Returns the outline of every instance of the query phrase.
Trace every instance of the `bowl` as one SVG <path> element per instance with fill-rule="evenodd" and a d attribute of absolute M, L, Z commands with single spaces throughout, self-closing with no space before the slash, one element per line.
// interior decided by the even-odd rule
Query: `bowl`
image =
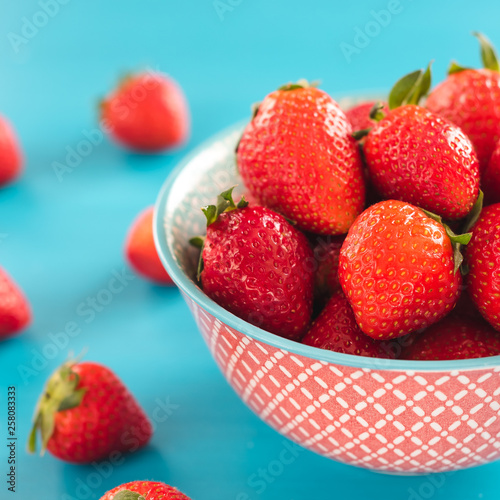
<path fill-rule="evenodd" d="M 277 336 L 252 325 L 225 310 L 205 295 L 194 281 L 198 252 L 189 245 L 190 237 L 206 233 L 206 220 L 199 207 L 213 202 L 218 193 L 236 184 L 240 195 L 242 188 L 236 167 L 234 150 L 244 125 L 240 123 L 210 139 L 182 161 L 165 182 L 156 204 L 154 226 L 156 245 L 165 268 L 179 288 L 215 361 L 231 386 L 248 407 L 279 433 L 306 448 L 333 460 L 383 473 L 413 475 L 462 469 L 494 461 L 500 457 L 500 357 L 452 361 L 417 361 L 376 359 L 338 353 L 307 346 Z"/>

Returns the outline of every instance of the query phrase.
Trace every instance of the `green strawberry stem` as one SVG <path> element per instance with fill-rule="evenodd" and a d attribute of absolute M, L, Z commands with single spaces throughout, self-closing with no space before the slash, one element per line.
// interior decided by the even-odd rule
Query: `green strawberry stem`
<path fill-rule="evenodd" d="M 314 80 L 316 81 L 309 82 L 305 79 L 301 79 L 294 83 L 288 83 L 279 87 L 278 90 L 281 91 L 289 91 L 298 89 L 302 89 L 314 87 L 315 88 L 319 86 L 320 85 L 320 81 L 318 80 Z"/>
<path fill-rule="evenodd" d="M 234 186 L 218 195 L 216 205 L 208 205 L 201 208 L 207 219 L 207 227 L 215 222 L 222 213 L 226 213 L 235 210 L 245 208 L 248 204 L 243 195 L 236 205 L 231 194 L 236 186 Z M 202 259 L 205 237 L 201 236 L 195 236 L 189 240 L 190 244 L 201 250 L 197 270 L 197 280 L 200 280 L 201 273 L 203 270 L 203 259 Z"/>
<path fill-rule="evenodd" d="M 472 34 L 479 40 L 480 44 L 481 57 L 484 68 L 489 69 L 495 71 L 500 71 L 500 66 L 495 48 L 488 38 L 482 34 L 478 32 L 472 32 Z M 464 67 L 453 61 L 452 61 L 448 70 L 448 75 L 471 69 L 472 68 Z"/>
<path fill-rule="evenodd" d="M 480 189 L 478 197 L 471 211 L 468 215 L 466 219 L 463 231 L 467 233 L 471 230 L 479 218 L 483 208 L 484 197 L 484 193 Z"/>
<path fill-rule="evenodd" d="M 454 269 L 454 274 L 460 269 L 464 259 L 461 250 L 461 248 L 469 243 L 472 237 L 472 233 L 466 233 L 458 235 L 454 233 L 450 227 L 444 223 L 441 217 L 433 213 L 423 209 L 421 209 L 427 216 L 439 223 L 443 226 L 445 230 L 448 237 L 449 237 L 453 247 Z"/>
<path fill-rule="evenodd" d="M 426 96 L 431 86 L 431 70 L 432 60 L 425 70 L 421 70 L 415 71 L 404 76 L 396 82 L 389 95 L 388 100 L 389 109 L 393 109 L 404 105 L 413 104 L 417 105 L 422 98 Z"/>
<path fill-rule="evenodd" d="M 384 118 L 385 114 L 381 111 L 384 107 L 384 103 L 380 101 L 377 101 L 373 106 L 370 111 L 369 116 L 370 119 L 375 121 L 378 122 Z"/>
<path fill-rule="evenodd" d="M 459 65 L 456 61 L 452 61 L 448 69 L 448 75 L 449 75 L 470 69 L 472 68 L 470 68 Z"/>
<path fill-rule="evenodd" d="M 55 422 L 55 415 L 57 412 L 73 408 L 79 406 L 86 392 L 86 388 L 78 388 L 79 380 L 79 376 L 71 369 L 79 360 L 70 360 L 57 369 L 49 379 L 35 411 L 33 426 L 30 433 L 28 443 L 28 451 L 33 454 L 36 450 L 37 431 L 40 431 L 42 444 L 41 449 L 42 456 L 47 448 L 47 444 L 53 434 Z"/>
<path fill-rule="evenodd" d="M 481 57 L 483 64 L 484 68 L 489 69 L 495 71 L 500 71 L 500 67 L 496 51 L 494 47 L 487 37 L 482 34 L 478 32 L 472 32 L 473 35 L 478 38 L 480 43 L 481 53 Z"/>
<path fill-rule="evenodd" d="M 115 494 L 112 499 L 113 500 L 145 500 L 145 497 L 140 494 L 136 492 L 133 492 L 129 490 L 121 490 Z"/>
<path fill-rule="evenodd" d="M 352 137 L 356 140 L 358 141 L 364 137 L 370 132 L 372 128 L 367 128 L 361 130 L 355 131 L 352 133 Z"/>

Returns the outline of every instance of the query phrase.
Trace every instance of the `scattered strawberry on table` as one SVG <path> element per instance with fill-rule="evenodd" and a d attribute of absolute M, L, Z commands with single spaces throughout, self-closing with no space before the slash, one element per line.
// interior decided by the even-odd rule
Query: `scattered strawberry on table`
<path fill-rule="evenodd" d="M 31 320 L 31 308 L 26 298 L 21 290 L 8 274 L 0 267 L 0 340 L 10 337 L 18 333 L 28 326 Z"/>
<path fill-rule="evenodd" d="M 192 243 L 202 248 L 198 277 L 206 294 L 223 307 L 249 322 L 273 333 L 292 339 L 300 339 L 308 327 L 311 316 L 314 273 L 313 254 L 306 237 L 282 216 L 265 207 L 248 205 L 243 197 L 237 205 L 232 199 L 232 188 L 218 196 L 217 204 L 203 208 L 207 221 L 207 233 L 205 238 L 192 238 Z"/>
<path fill-rule="evenodd" d="M 125 246 L 125 253 L 127 260 L 132 268 L 141 276 L 158 284 L 173 285 L 173 281 L 166 271 L 161 261 L 155 246 L 153 234 L 153 221 L 154 207 L 151 206 L 142 211 L 133 222 L 126 239 Z"/>
<path fill-rule="evenodd" d="M 102 496 L 100 500 L 190 500 L 188 497 L 173 487 L 161 482 L 149 481 L 135 481 L 123 484 L 109 491 Z"/>
<path fill-rule="evenodd" d="M 120 82 L 118 87 L 101 102 L 101 123 L 103 127 L 117 142 L 130 149 L 142 152 L 155 152 L 179 146 L 185 143 L 189 134 L 190 124 L 189 112 L 187 102 L 181 88 L 172 78 L 157 72 L 144 72 L 127 76 Z"/>
<path fill-rule="evenodd" d="M 14 131 L 11 125 L 4 117 L 0 116 L 0 187 L 9 183 L 19 176 L 22 170 L 23 161 L 23 157 L 19 143 Z"/>
<path fill-rule="evenodd" d="M 47 450 L 58 459 L 73 463 L 89 463 L 107 458 L 113 453 L 133 452 L 148 443 L 152 435 L 152 427 L 148 418 L 131 393 L 110 369 L 102 365 L 92 362 L 68 361 L 55 371 L 48 381 L 36 408 L 33 427 L 29 439 L 28 448 L 31 453 L 36 451 L 37 434 L 40 434 L 42 454 Z"/>

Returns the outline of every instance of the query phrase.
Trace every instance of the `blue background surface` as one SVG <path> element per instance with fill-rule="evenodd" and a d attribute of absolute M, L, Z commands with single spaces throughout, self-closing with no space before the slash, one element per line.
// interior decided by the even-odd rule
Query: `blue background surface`
<path fill-rule="evenodd" d="M 360 500 L 479 499 L 498 500 L 500 491 L 500 463 L 453 474 L 412 478 L 384 476 L 335 463 L 306 451 L 297 452 L 294 462 L 281 467 L 277 462 L 286 442 L 249 411 L 228 386 L 212 360 L 178 291 L 133 279 L 94 317 L 81 313 L 87 300 L 103 292 L 113 274 L 124 272 L 123 241 L 130 222 L 141 209 L 153 203 L 165 177 L 187 151 L 222 128 L 249 115 L 249 106 L 282 83 L 303 77 L 322 80 L 324 89 L 335 95 L 364 90 L 388 89 L 398 77 L 433 60 L 435 81 L 441 80 L 451 57 L 467 65 L 479 64 L 477 42 L 468 34 L 473 28 L 485 32 L 500 47 L 498 28 L 500 5 L 493 1 L 465 1 L 445 2 L 400 0 L 397 13 L 383 26 L 368 25 L 375 11 L 389 8 L 390 0 L 352 2 L 263 0 L 120 1 L 66 0 L 42 27 L 25 28 L 28 21 L 44 22 L 39 1 L 8 2 L 0 0 L 0 113 L 9 117 L 18 131 L 26 156 L 26 172 L 18 182 L 0 191 L 0 265 L 8 270 L 29 296 L 34 312 L 34 323 L 23 335 L 0 344 L 0 498 L 97 499 L 110 488 L 128 480 L 152 478 L 175 485 L 197 500 L 341 498 Z M 161 401 L 171 403 L 169 419 L 157 423 L 154 437 L 149 447 L 126 457 L 121 464 L 97 474 L 92 466 L 71 466 L 50 457 L 28 456 L 24 449 L 33 409 L 47 376 L 72 352 L 88 348 L 86 358 L 107 364 L 125 381 L 150 416 Z M 193 122 L 191 140 L 183 150 L 163 155 L 143 156 L 126 152 L 104 138 L 73 170 L 58 178 L 53 169 L 54 162 L 64 163 L 69 148 L 77 148 L 87 132 L 96 131 L 96 105 L 123 72 L 150 67 L 170 74 L 183 86 L 191 106 Z M 6 386 L 17 386 L 19 435 L 16 496 L 7 492 L 5 440 Z M 73 320 L 81 331 L 58 349 L 51 340 Z M 356 29 L 366 29 L 374 36 L 355 42 Z M 277 474 L 256 483 L 260 468 Z M 21 365 L 35 369 L 29 376 L 20 376 Z M 24 36 L 26 42 L 13 43 L 15 35 Z M 346 57 L 345 44 L 357 50 Z M 36 357 L 44 351 L 45 363 Z"/>

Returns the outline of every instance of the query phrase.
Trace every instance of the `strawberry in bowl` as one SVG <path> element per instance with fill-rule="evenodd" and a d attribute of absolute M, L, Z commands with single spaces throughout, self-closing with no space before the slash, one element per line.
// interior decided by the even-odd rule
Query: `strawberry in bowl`
<path fill-rule="evenodd" d="M 156 203 L 153 233 L 160 258 L 188 304 L 209 350 L 230 385 L 253 412 L 284 436 L 330 459 L 376 471 L 395 474 L 425 474 L 466 468 L 500 459 L 500 407 L 496 394 L 499 385 L 500 359 L 495 349 L 473 349 L 493 327 L 465 333 L 467 349 L 448 358 L 404 359 L 414 344 L 419 349 L 419 336 L 448 318 L 464 290 L 462 254 L 472 236 L 467 230 L 462 235 L 463 216 L 478 208 L 478 169 L 473 150 L 458 128 L 452 132 L 468 147 L 459 149 L 469 158 L 471 188 L 460 208 L 437 215 L 418 205 L 419 201 L 387 199 L 365 210 L 358 205 L 365 182 L 354 152 L 346 155 L 344 175 L 356 174 L 360 187 L 340 176 L 335 158 L 351 150 L 343 132 L 351 127 L 331 97 L 300 83 L 298 87 L 288 85 L 267 97 L 250 123 L 229 128 L 198 148 L 178 166 L 166 182 Z M 306 326 L 283 328 L 296 311 L 309 311 L 315 300 L 319 304 Z M 327 153 L 325 125 L 330 123 L 338 155 Z M 333 250 L 315 251 L 319 238 L 338 243 Z M 329 184 L 333 176 L 341 185 L 342 207 L 338 209 L 335 187 Z M 269 323 L 252 319 L 264 307 L 272 319 Z M 439 215 L 450 215 L 458 229 L 456 235 Z M 238 201 L 246 191 L 256 198 L 250 206 Z M 319 186 L 321 181 L 333 199 L 328 206 Z M 331 268 L 338 270 L 330 286 L 324 286 Z M 291 283 L 280 273 L 294 268 Z M 484 357 L 466 357 L 466 352 L 486 353 Z M 305 107 L 303 124 L 298 121 L 300 107 Z M 301 231 L 308 240 L 309 252 L 299 235 Z M 311 106 L 318 105 L 321 112 L 311 115 Z M 375 292 L 374 304 L 369 303 L 371 286 Z M 388 274 L 392 265 L 397 276 L 392 280 Z M 372 325 L 372 305 L 378 315 Z M 235 185 L 229 201 L 226 190 Z M 280 250 L 284 257 L 280 260 L 273 258 Z M 259 294 L 246 293 L 252 285 Z M 306 132 L 306 123 L 316 131 Z M 310 293 L 310 282 L 317 288 Z M 211 285 L 216 275 L 217 287 Z"/>

